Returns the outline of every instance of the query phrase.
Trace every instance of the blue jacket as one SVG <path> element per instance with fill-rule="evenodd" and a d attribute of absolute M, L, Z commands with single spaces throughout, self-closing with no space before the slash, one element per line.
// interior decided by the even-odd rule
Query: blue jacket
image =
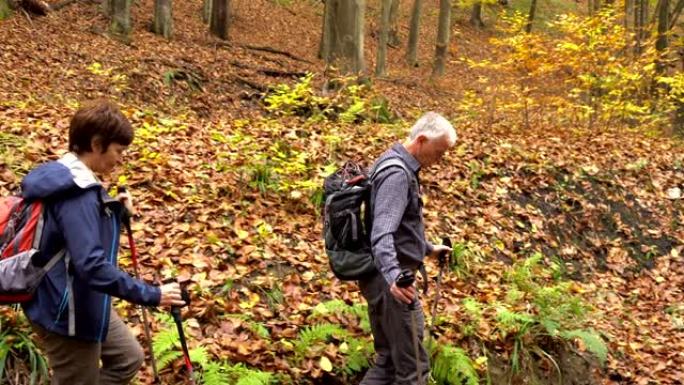
<path fill-rule="evenodd" d="M 121 226 L 122 205 L 110 197 L 90 170 L 73 154 L 69 153 L 57 161 L 41 165 L 30 172 L 22 182 L 22 194 L 25 199 L 41 199 L 45 203 L 43 232 L 40 245 L 40 251 L 33 263 L 42 265 L 62 249 L 66 249 L 66 257 L 52 268 L 41 283 L 31 301 L 23 305 L 27 317 L 34 323 L 54 333 L 88 341 L 103 342 L 107 336 L 111 307 L 111 295 L 138 304 L 152 306 L 158 305 L 161 297 L 160 289 L 133 278 L 116 266 Z"/>

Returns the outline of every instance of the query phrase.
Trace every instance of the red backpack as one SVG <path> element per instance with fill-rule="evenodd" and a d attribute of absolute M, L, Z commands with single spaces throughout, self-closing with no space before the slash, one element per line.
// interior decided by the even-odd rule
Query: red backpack
<path fill-rule="evenodd" d="M 36 289 L 45 275 L 65 254 L 65 250 L 58 252 L 48 263 L 41 267 L 33 264 L 33 257 L 38 253 L 44 227 L 44 205 L 42 201 L 38 200 L 27 201 L 17 195 L 8 197 L 0 197 L 0 304 L 9 304 L 27 302 L 31 300 Z"/>

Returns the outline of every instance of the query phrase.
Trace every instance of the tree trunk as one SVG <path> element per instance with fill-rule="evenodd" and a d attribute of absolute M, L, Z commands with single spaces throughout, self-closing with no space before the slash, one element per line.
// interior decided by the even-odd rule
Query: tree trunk
<path fill-rule="evenodd" d="M 435 59 L 433 70 L 433 76 L 440 76 L 444 75 L 448 52 L 450 34 L 451 2 L 450 0 L 440 0 L 440 7 L 437 42 L 436 46 Z"/>
<path fill-rule="evenodd" d="M 111 0 L 111 18 L 112 16 L 111 25 L 111 32 L 115 35 L 122 37 L 128 37 L 130 33 L 131 29 L 130 11 L 132 0 Z"/>
<path fill-rule="evenodd" d="M 391 4 L 390 13 L 390 24 L 389 39 L 388 44 L 392 47 L 398 47 L 401 43 L 398 30 L 398 20 L 399 12 L 400 0 L 392 0 Z"/>
<path fill-rule="evenodd" d="M 658 9 L 658 26 L 657 24 L 658 36 L 656 42 L 656 49 L 659 54 L 656 68 L 656 72 L 661 75 L 665 70 L 665 61 L 666 51 L 668 47 L 669 19 L 669 0 L 660 0 L 660 6 Z"/>
<path fill-rule="evenodd" d="M 528 33 L 531 33 L 534 20 L 536 12 L 537 4 L 537 0 L 532 0 L 531 2 L 529 14 L 527 23 L 525 27 L 525 31 Z"/>
<path fill-rule="evenodd" d="M 212 5 L 212 0 L 203 0 L 202 20 L 206 23 L 210 22 Z"/>
<path fill-rule="evenodd" d="M 530 4 L 530 13 L 527 17 L 527 23 L 525 26 L 525 32 L 529 33 L 532 32 L 532 23 L 534 23 L 534 16 L 536 12 L 537 14 L 537 0 L 533 0 Z"/>
<path fill-rule="evenodd" d="M 634 34 L 635 38 L 634 55 L 639 56 L 641 52 L 641 27 L 642 29 L 641 20 L 641 2 L 644 0 L 635 0 L 634 3 Z"/>
<path fill-rule="evenodd" d="M 684 9 L 684 0 L 679 0 L 676 4 L 674 9 L 670 15 L 670 29 L 673 29 L 679 17 Z"/>
<path fill-rule="evenodd" d="M 212 8 L 210 24 L 210 32 L 222 39 L 227 40 L 229 36 L 230 18 L 230 0 L 212 0 Z"/>
<path fill-rule="evenodd" d="M 484 28 L 485 25 L 482 19 L 482 4 L 481 2 L 477 2 L 475 3 L 474 3 L 472 8 L 470 20 L 470 24 L 477 28 Z"/>
<path fill-rule="evenodd" d="M 626 31 L 629 27 L 629 23 L 631 14 L 634 6 L 633 5 L 634 0 L 625 0 L 624 3 L 624 20 L 623 24 Z"/>
<path fill-rule="evenodd" d="M 326 63 L 330 60 L 331 42 L 332 38 L 331 36 L 333 33 L 331 26 L 332 26 L 332 13 L 330 4 L 330 0 L 323 0 L 324 6 L 323 20 L 323 24 L 321 34 L 321 39 L 319 45 L 319 49 L 318 58 L 326 61 Z"/>
<path fill-rule="evenodd" d="M 357 74 L 364 71 L 365 67 L 364 50 L 364 32 L 365 0 L 326 0 L 323 27 L 323 33 L 320 52 L 327 65 L 339 62 L 339 69 L 344 73 L 353 73 Z"/>
<path fill-rule="evenodd" d="M 113 0 L 101 0 L 100 4 L 100 8 L 103 15 L 108 18 L 111 18 L 113 6 L 112 3 Z"/>
<path fill-rule="evenodd" d="M 594 0 L 588 0 L 587 3 L 587 10 L 589 15 L 591 16 L 593 15 L 594 7 Z"/>
<path fill-rule="evenodd" d="M 390 11 L 392 0 L 382 0 L 380 24 L 380 30 L 378 36 L 378 43 L 376 63 L 376 70 L 375 72 L 376 76 L 381 77 L 386 75 L 386 61 L 388 40 L 390 24 Z"/>
<path fill-rule="evenodd" d="M 635 53 L 637 56 L 641 54 L 642 50 L 642 43 L 647 37 L 648 32 L 647 29 L 648 12 L 649 0 L 635 0 L 635 36 L 636 40 L 635 49 Z"/>
<path fill-rule="evenodd" d="M 410 23 L 410 28 L 408 40 L 407 55 L 407 61 L 409 66 L 418 67 L 417 54 L 417 49 L 419 33 L 420 21 L 422 4 L 422 0 L 414 0 Z"/>
<path fill-rule="evenodd" d="M 159 35 L 163 35 L 166 39 L 170 39 L 172 35 L 173 29 L 172 4 L 172 0 L 155 0 L 155 9 L 153 25 L 153 32 Z"/>

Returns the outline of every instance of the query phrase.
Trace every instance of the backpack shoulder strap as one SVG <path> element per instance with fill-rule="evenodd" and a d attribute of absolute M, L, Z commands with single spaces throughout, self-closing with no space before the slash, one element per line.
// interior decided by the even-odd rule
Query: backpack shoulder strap
<path fill-rule="evenodd" d="M 382 171 L 392 167 L 398 167 L 402 168 L 409 178 L 410 180 L 413 179 L 410 172 L 404 162 L 400 159 L 395 157 L 391 157 L 382 161 L 378 164 L 376 166 L 373 170 L 371 174 L 369 179 L 373 178 Z"/>

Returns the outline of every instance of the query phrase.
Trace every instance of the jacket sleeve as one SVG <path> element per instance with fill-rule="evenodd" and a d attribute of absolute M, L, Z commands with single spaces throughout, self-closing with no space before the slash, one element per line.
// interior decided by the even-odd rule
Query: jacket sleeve
<path fill-rule="evenodd" d="M 77 278 L 87 283 L 93 289 L 137 304 L 155 306 L 159 304 L 161 297 L 160 288 L 145 283 L 132 277 L 115 266 L 114 261 L 118 250 L 111 250 L 111 255 L 105 255 L 100 232 L 102 218 L 100 205 L 96 190 L 92 190 L 54 204 L 54 214 L 65 241 L 67 250 L 71 258 L 71 262 Z M 120 233 L 116 230 L 112 237 L 119 237 Z M 113 240 L 111 248 L 115 246 Z"/>

